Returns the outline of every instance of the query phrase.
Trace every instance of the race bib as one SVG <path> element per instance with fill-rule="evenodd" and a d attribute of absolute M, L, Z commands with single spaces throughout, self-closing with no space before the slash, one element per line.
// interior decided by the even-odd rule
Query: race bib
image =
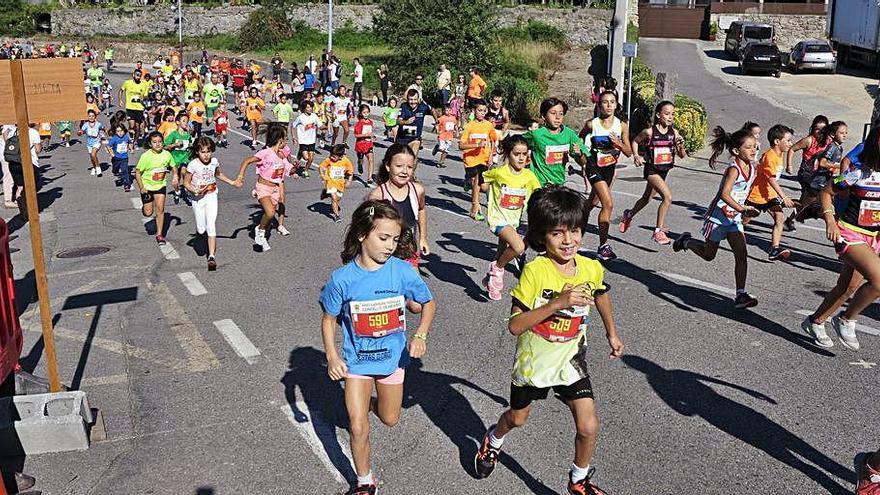
<path fill-rule="evenodd" d="M 351 301 L 350 306 L 350 312 L 355 334 L 360 337 L 367 337 L 378 338 L 406 331 L 405 312 L 405 299 L 402 295 L 383 299 L 368 301 Z"/>
<path fill-rule="evenodd" d="M 674 159 L 673 154 L 671 148 L 667 147 L 654 147 L 653 150 L 653 165 L 671 165 Z"/>
<path fill-rule="evenodd" d="M 96 126 L 92 127 L 88 126 L 86 132 L 87 136 L 95 138 L 96 137 L 98 137 L 100 128 Z"/>
<path fill-rule="evenodd" d="M 485 144 L 485 143 L 488 139 L 488 135 L 484 133 L 481 133 L 477 134 L 471 134 L 469 139 L 471 143 L 472 144 Z"/>
<path fill-rule="evenodd" d="M 409 136 L 415 136 L 416 134 L 417 127 L 413 125 L 403 125 L 402 128 L 404 135 Z"/>
<path fill-rule="evenodd" d="M 272 179 L 281 179 L 283 178 L 284 170 L 285 168 L 283 163 L 279 162 L 274 165 L 272 173 Z"/>
<path fill-rule="evenodd" d="M 116 146 L 116 152 L 119 154 L 123 154 L 127 153 L 128 149 L 128 144 L 123 142 L 124 143 L 118 143 Z"/>
<path fill-rule="evenodd" d="M 214 192 L 218 189 L 216 183 L 211 183 L 205 185 L 202 191 L 202 194 L 206 194 Z"/>
<path fill-rule="evenodd" d="M 876 227 L 880 226 L 880 201 L 861 200 L 859 209 L 858 226 L 863 227 Z"/>
<path fill-rule="evenodd" d="M 362 128 L 362 130 L 361 134 L 372 136 L 373 130 L 372 131 L 372 126 L 368 125 L 364 125 Z"/>
<path fill-rule="evenodd" d="M 570 149 L 569 145 L 550 145 L 545 147 L 545 163 L 548 165 L 556 165 L 563 164 Z"/>
<path fill-rule="evenodd" d="M 344 167 L 329 167 L 329 177 L 333 179 L 340 179 L 345 177 L 345 173 L 346 171 Z"/>
<path fill-rule="evenodd" d="M 189 140 L 181 140 L 180 142 L 182 146 L 181 145 L 181 149 L 185 149 L 189 147 Z"/>
<path fill-rule="evenodd" d="M 748 197 L 749 191 L 747 190 L 740 190 L 738 191 L 731 191 L 730 195 L 734 200 L 737 204 L 743 205 Z M 728 218 L 735 218 L 740 213 L 725 203 L 722 207 L 722 209 Z"/>
<path fill-rule="evenodd" d="M 611 153 L 607 153 L 600 151 L 597 154 L 597 167 L 605 167 L 615 165 L 617 162 L 617 155 Z"/>
<path fill-rule="evenodd" d="M 513 188 L 506 186 L 501 186 L 501 196 L 499 202 L 499 206 L 504 209 L 511 210 L 518 210 L 523 208 L 528 190 L 524 188 Z"/>
<path fill-rule="evenodd" d="M 219 124 L 226 124 L 227 120 L 226 117 L 220 117 L 215 121 Z"/>
<path fill-rule="evenodd" d="M 450 132 L 454 131 L 455 127 L 455 123 L 453 122 L 446 122 L 444 126 L 445 131 Z"/>
<path fill-rule="evenodd" d="M 586 325 L 589 312 L 589 306 L 585 306 L 559 311 L 549 318 L 534 326 L 531 330 L 545 339 L 551 342 L 566 342 L 575 339 L 579 334 L 583 325 Z M 534 303 L 533 307 L 537 308 L 547 304 L 550 300 L 558 294 L 554 291 L 544 289 L 541 297 L 536 297 Z"/>
<path fill-rule="evenodd" d="M 168 169 L 162 168 L 156 168 L 151 171 L 151 176 L 152 180 L 157 182 L 161 182 L 165 181 L 165 177 Z"/>

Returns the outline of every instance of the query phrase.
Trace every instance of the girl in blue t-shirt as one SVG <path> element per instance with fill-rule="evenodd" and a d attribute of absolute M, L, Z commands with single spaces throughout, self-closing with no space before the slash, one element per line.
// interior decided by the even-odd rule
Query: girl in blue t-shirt
<path fill-rule="evenodd" d="M 334 271 L 321 293 L 320 300 L 323 309 L 322 334 L 330 379 L 345 380 L 345 401 L 350 423 L 351 450 L 358 480 L 348 495 L 375 495 L 377 484 L 371 470 L 369 435 L 369 412 L 373 412 L 388 426 L 395 426 L 399 420 L 403 394 L 404 368 L 409 362 L 409 357 L 420 358 L 425 353 L 429 330 L 436 308 L 430 291 L 420 276 L 404 259 L 412 256 L 416 249 L 411 230 L 405 227 L 402 218 L 388 201 L 366 201 L 355 210 L 345 238 L 342 259 L 345 265 Z M 420 321 L 410 341 L 406 337 L 406 309 L 413 313 L 421 313 Z M 341 357 L 334 344 L 337 322 L 341 325 L 344 333 Z M 375 383 L 377 398 L 371 397 Z"/>

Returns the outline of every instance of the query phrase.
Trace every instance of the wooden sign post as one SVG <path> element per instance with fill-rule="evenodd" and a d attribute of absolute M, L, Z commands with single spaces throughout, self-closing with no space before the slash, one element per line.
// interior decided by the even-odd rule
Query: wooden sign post
<path fill-rule="evenodd" d="M 51 309 L 45 265 L 34 169 L 30 150 L 32 145 L 29 134 L 29 123 L 54 122 L 61 120 L 80 120 L 86 117 L 82 64 L 79 59 L 38 59 L 24 60 L 0 61 L 0 101 L 12 101 L 12 108 L 0 105 L 0 123 L 16 123 L 25 185 L 24 186 L 40 315 L 51 392 L 59 392 L 61 388 L 54 342 Z"/>

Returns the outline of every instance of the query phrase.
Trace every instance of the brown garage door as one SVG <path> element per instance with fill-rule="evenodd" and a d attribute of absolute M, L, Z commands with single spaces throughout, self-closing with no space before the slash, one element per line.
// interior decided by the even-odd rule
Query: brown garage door
<path fill-rule="evenodd" d="M 647 37 L 670 38 L 681 38 L 698 39 L 702 37 L 704 28 L 704 23 L 707 16 L 707 8 L 702 6 L 691 7 L 685 6 L 639 4 L 639 26 L 640 36 Z"/>

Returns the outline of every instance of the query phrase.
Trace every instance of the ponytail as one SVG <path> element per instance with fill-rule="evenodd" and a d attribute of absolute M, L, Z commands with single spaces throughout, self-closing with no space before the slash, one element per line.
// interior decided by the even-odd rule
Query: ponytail
<path fill-rule="evenodd" d="M 744 129 L 740 129 L 731 134 L 727 132 L 721 127 L 717 126 L 713 131 L 714 138 L 710 145 L 713 151 L 709 159 L 709 164 L 713 171 L 716 167 L 716 162 L 719 155 L 726 149 L 732 154 L 734 150 L 740 148 L 749 137 L 753 137 L 751 131 Z"/>

